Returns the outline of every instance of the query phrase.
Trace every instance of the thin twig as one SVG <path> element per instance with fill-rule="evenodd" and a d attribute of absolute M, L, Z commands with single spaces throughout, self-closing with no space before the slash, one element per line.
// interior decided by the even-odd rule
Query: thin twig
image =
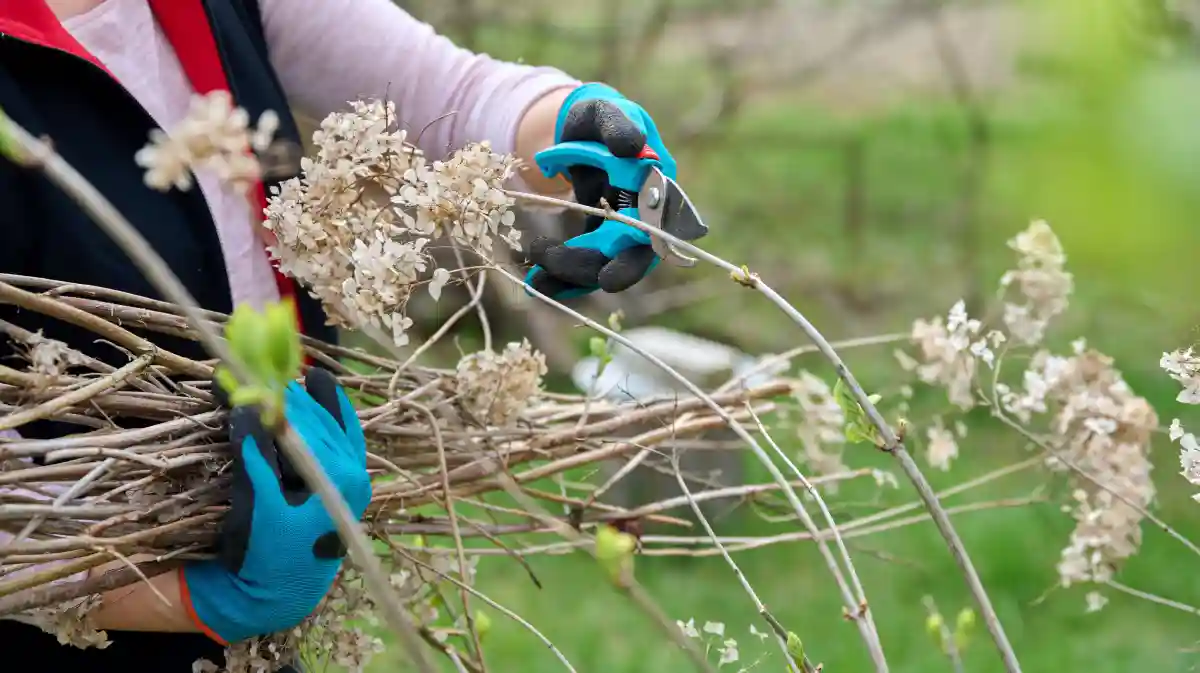
<path fill-rule="evenodd" d="M 459 527 L 458 516 L 449 477 L 449 470 L 446 460 L 446 449 L 436 417 L 427 407 L 414 403 L 409 404 L 424 415 L 429 422 L 437 445 L 445 502 L 445 508 L 450 523 L 451 533 L 457 554 L 460 575 L 466 576 L 467 564 L 462 535 Z M 486 670 L 485 658 L 469 597 L 469 593 L 465 587 L 460 587 L 461 596 L 464 612 L 464 617 L 474 650 L 475 657 L 481 670 Z"/>
<path fill-rule="evenodd" d="M 802 664 L 804 673 L 815 673 L 815 669 L 807 655 L 803 656 L 799 666 L 788 648 L 788 632 L 779 621 L 766 607 L 741 569 L 721 542 L 698 504 L 693 497 L 680 471 L 677 452 L 671 455 L 671 463 L 674 470 L 678 485 L 705 531 L 754 604 L 757 612 L 764 620 L 775 636 L 778 645 L 791 670 L 798 670 Z"/>
<path fill-rule="evenodd" d="M 1196 616 L 1200 616 L 1200 607 L 1197 607 L 1162 597 L 1124 585 L 1114 580 L 1107 580 L 1102 583 L 1111 588 L 1129 595 L 1149 602 L 1168 607 Z"/>
<path fill-rule="evenodd" d="M 843 560 L 850 583 L 859 602 L 859 613 L 866 612 L 869 608 L 866 597 L 865 591 L 834 518 L 820 493 L 782 449 L 777 444 L 753 409 L 748 407 L 748 411 L 752 416 L 759 429 L 759 432 L 772 448 L 777 456 L 798 479 L 817 504 L 828 526 L 828 530 L 834 541 Z M 831 567 L 831 571 L 837 576 L 840 572 L 832 555 L 827 553 L 826 560 Z M 805 523 L 806 527 L 815 530 L 816 526 L 811 520 Z M 877 630 L 874 634 L 878 647 L 882 650 Z M 852 615 L 857 619 L 859 615 Z"/>

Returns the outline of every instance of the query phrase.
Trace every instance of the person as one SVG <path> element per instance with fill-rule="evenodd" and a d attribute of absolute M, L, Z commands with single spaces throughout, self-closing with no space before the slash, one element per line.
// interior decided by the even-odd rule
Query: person
<path fill-rule="evenodd" d="M 619 158 L 654 153 L 672 174 L 675 164 L 647 111 L 607 85 L 582 82 L 556 69 L 504 62 L 457 46 L 388 0 L 3 0 L 0 14 L 0 110 L 36 135 L 43 136 L 120 210 L 162 256 L 202 307 L 221 312 L 290 297 L 302 333 L 331 342 L 336 339 L 317 302 L 273 267 L 256 226 L 269 189 L 287 176 L 266 177 L 250 200 L 201 171 L 194 190 L 159 193 L 147 187 L 133 157 L 156 127 L 168 131 L 184 117 L 192 95 L 227 89 L 253 119 L 270 109 L 280 115 L 278 138 L 300 144 L 299 130 L 288 105 L 318 119 L 356 99 L 389 97 L 427 155 L 438 157 L 473 140 L 489 140 L 497 151 L 515 154 L 529 164 L 539 150 L 567 140 L 601 141 Z M 112 641 L 106 649 L 66 647 L 36 627 L 15 619 L 0 620 L 0 642 L 44 670 L 186 673 L 199 658 L 221 664 L 224 644 L 293 627 L 311 612 L 331 586 L 345 550 L 322 506 L 296 480 L 256 417 L 234 410 L 229 419 L 234 472 L 231 506 L 221 529 L 217 556 L 103 595 L 100 607 L 89 615 Z M 36 170 L 0 160 L 0 275 L 44 277 L 160 298 L 159 293 L 80 208 Z M 331 374 L 311 367 L 303 384 L 287 389 L 285 415 L 360 517 L 370 499 L 362 427 Z M 540 267 L 530 285 L 552 296 L 624 290 L 644 276 L 654 261 L 647 245 L 591 246 L 543 238 L 530 243 L 529 261 Z M 0 331 L 11 341 L 15 325 L 65 342 L 92 357 L 119 365 L 126 356 L 88 333 L 56 320 L 0 306 Z M 593 205 L 614 194 L 601 170 L 579 165 L 563 177 L 548 178 L 529 168 L 515 178 L 524 188 Z M 80 429 L 57 422 L 36 422 L 18 428 L 22 437 L 55 437 Z M 194 342 L 159 335 L 155 344 L 188 357 L 205 357 Z"/>

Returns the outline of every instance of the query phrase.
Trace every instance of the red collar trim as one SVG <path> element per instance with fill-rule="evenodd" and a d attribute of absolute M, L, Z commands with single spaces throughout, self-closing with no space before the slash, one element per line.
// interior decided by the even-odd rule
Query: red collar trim
<path fill-rule="evenodd" d="M 174 49 L 186 74 L 197 92 L 203 95 L 217 90 L 229 91 L 230 87 L 213 31 L 202 0 L 148 0 L 162 30 Z M 273 261 L 275 283 L 282 299 L 290 299 L 295 307 L 295 284 L 280 272 L 277 264 Z M 266 192 L 262 182 L 255 184 L 252 205 L 256 210 L 255 216 L 260 218 L 267 205 Z M 295 313 L 298 329 L 303 333 L 304 327 L 297 306 Z M 196 30 L 200 26 L 207 26 L 210 30 Z M 261 228 L 259 233 L 268 233 Z"/>
<path fill-rule="evenodd" d="M 44 0 L 0 0 L 0 34 L 41 46 L 66 52 L 85 60 L 108 72 L 104 65 L 92 55 L 77 41 L 64 28 Z"/>

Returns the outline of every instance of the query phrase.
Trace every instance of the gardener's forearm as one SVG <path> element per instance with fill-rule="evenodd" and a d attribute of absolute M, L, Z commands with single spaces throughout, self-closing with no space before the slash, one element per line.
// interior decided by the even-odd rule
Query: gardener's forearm
<path fill-rule="evenodd" d="M 533 158 L 536 153 L 554 144 L 555 129 L 558 113 L 573 87 L 564 87 L 550 91 L 535 101 L 520 119 L 517 131 L 515 153 L 524 163 L 520 176 L 529 188 L 541 194 L 560 195 L 570 189 L 569 183 L 561 177 L 546 179 L 537 168 Z"/>
<path fill-rule="evenodd" d="M 101 605 L 89 615 L 95 620 L 95 627 L 102 630 L 127 631 L 180 632 L 199 632 L 199 628 L 191 616 L 184 597 L 180 572 L 169 571 L 152 577 L 148 581 L 139 581 L 128 586 L 105 593 Z"/>
<path fill-rule="evenodd" d="M 554 68 L 506 62 L 459 47 L 390 0 L 259 0 L 271 59 L 288 96 L 301 111 L 318 118 L 347 107 L 347 101 L 384 97 L 396 103 L 398 120 L 409 132 L 409 137 L 432 158 L 440 158 L 472 141 L 488 140 L 501 153 L 513 152 L 523 118 L 541 118 L 546 111 L 531 109 L 531 104 L 542 108 L 550 103 L 534 103 L 553 91 L 578 84 L 577 80 Z"/>

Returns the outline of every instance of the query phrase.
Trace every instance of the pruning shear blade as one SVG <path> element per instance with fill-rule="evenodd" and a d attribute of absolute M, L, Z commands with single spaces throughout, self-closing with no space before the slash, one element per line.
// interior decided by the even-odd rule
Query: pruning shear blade
<path fill-rule="evenodd" d="M 706 235 L 708 231 L 686 194 L 675 181 L 665 175 L 658 168 L 652 168 L 639 193 L 638 206 L 642 221 L 684 241 L 696 240 Z M 697 260 L 681 252 L 670 242 L 660 237 L 652 236 L 651 244 L 654 251 L 664 262 L 677 266 L 690 267 L 695 265 Z"/>

